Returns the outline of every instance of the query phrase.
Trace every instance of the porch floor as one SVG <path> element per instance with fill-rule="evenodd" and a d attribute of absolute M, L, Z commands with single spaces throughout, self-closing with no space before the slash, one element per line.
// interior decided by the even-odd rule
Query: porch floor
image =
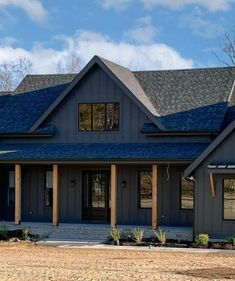
<path fill-rule="evenodd" d="M 60 223 L 58 227 L 54 226 L 50 223 L 30 222 L 23 222 L 19 225 L 15 225 L 14 222 L 0 221 L 0 229 L 4 227 L 4 226 L 11 230 L 26 228 L 30 228 L 30 233 L 35 235 L 39 235 L 41 240 L 46 239 L 51 241 L 62 240 L 66 240 L 73 241 L 73 240 L 90 242 L 95 241 L 106 241 L 109 235 L 110 228 L 110 224 L 94 224 L 72 223 Z M 193 241 L 193 227 L 160 226 L 158 227 L 166 231 L 166 235 L 167 239 L 177 239 L 181 236 L 181 240 L 188 241 Z M 126 234 L 131 234 L 132 229 L 139 227 L 145 229 L 145 237 L 153 237 L 154 234 L 150 226 L 130 225 L 118 225 L 117 227 L 121 229 Z"/>

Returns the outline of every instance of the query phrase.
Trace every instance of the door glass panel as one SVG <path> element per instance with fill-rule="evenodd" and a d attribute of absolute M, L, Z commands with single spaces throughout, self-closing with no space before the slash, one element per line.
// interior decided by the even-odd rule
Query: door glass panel
<path fill-rule="evenodd" d="M 105 208 L 105 196 L 106 178 L 105 176 L 106 175 L 97 173 L 98 174 L 92 174 L 92 180 L 91 184 L 92 188 L 92 207 L 95 208 Z"/>

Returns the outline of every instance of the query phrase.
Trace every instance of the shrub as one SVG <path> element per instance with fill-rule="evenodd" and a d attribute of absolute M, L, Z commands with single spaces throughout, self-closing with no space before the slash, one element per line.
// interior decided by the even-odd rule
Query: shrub
<path fill-rule="evenodd" d="M 3 227 L 3 228 L 0 229 L 0 240 L 2 238 L 3 239 L 7 239 L 8 235 L 8 228 L 5 224 Z"/>
<path fill-rule="evenodd" d="M 114 241 L 118 244 L 117 245 L 119 244 L 119 240 L 120 240 L 122 234 L 122 230 L 117 228 L 114 228 L 110 230 L 110 235 L 113 241 Z"/>
<path fill-rule="evenodd" d="M 209 235 L 204 233 L 200 234 L 196 237 L 196 243 L 201 246 L 207 246 L 209 241 Z"/>
<path fill-rule="evenodd" d="M 235 236 L 233 237 L 231 237 L 226 240 L 234 246 L 235 246 Z"/>
<path fill-rule="evenodd" d="M 136 243 L 139 244 L 142 242 L 144 235 L 144 229 L 140 228 L 136 228 L 132 230 L 133 238 Z"/>
<path fill-rule="evenodd" d="M 156 237 L 160 243 L 161 245 L 165 245 L 166 241 L 166 234 L 164 230 L 160 229 L 159 229 L 155 231 L 154 229 L 154 233 Z"/>
<path fill-rule="evenodd" d="M 30 229 L 28 228 L 23 228 L 22 231 L 22 236 L 24 237 L 21 237 L 25 240 L 30 240 L 30 234 L 29 236 L 30 232 Z"/>

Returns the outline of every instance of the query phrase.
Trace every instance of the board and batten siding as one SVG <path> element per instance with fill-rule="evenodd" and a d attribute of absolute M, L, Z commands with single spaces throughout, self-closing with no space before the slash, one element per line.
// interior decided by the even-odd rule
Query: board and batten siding
<path fill-rule="evenodd" d="M 202 233 L 207 233 L 213 237 L 223 237 L 227 238 L 230 236 L 235 234 L 235 220 L 231 221 L 223 220 L 223 178 L 230 177 L 234 177 L 235 179 L 235 174 L 214 174 L 215 190 L 215 198 L 212 197 L 210 190 L 210 186 L 209 175 L 207 170 L 207 166 L 212 163 L 218 162 L 223 163 L 235 163 L 235 132 L 233 131 L 200 165 L 195 172 L 196 179 L 195 202 L 195 234 Z"/>
<path fill-rule="evenodd" d="M 193 226 L 193 210 L 180 210 L 180 178 L 185 166 L 177 165 L 169 165 L 169 178 L 167 174 L 167 165 L 158 165 L 158 216 L 158 225 L 171 226 Z M 151 225 L 151 209 L 142 209 L 138 208 L 138 172 L 144 170 L 151 171 L 151 166 L 133 166 L 121 165 L 117 167 L 118 179 L 118 224 L 136 224 Z M 126 188 L 121 188 L 121 181 L 126 180 Z"/>
<path fill-rule="evenodd" d="M 139 132 L 145 122 L 151 122 L 149 118 L 144 114 L 140 108 L 136 106 L 134 102 L 114 83 L 100 67 L 94 66 L 87 74 L 53 113 L 45 123 L 50 123 L 55 125 L 57 129 L 57 133 L 53 139 L 54 142 L 132 142 L 145 141 L 146 138 Z M 78 103 L 106 103 L 108 102 L 118 102 L 120 106 L 120 127 L 119 131 L 107 132 L 78 132 Z"/>
<path fill-rule="evenodd" d="M 167 177 L 167 165 L 158 165 L 158 225 L 175 226 L 192 226 L 193 210 L 180 210 L 180 175 L 186 166 L 176 165 L 170 165 L 169 170 L 169 180 Z M 151 209 L 142 209 L 138 208 L 138 175 L 139 171 L 147 170 L 151 171 L 151 165 L 117 165 L 117 224 L 151 225 Z M 106 165 L 92 165 L 59 165 L 59 222 L 65 222 L 78 223 L 82 222 L 82 175 L 83 171 L 92 170 L 96 171 L 103 170 L 110 171 L 110 166 Z M 47 170 L 52 170 L 52 166 L 48 165 L 22 165 L 22 221 L 27 222 L 52 222 L 52 207 L 45 207 L 45 176 Z M 12 211 L 12 215 L 6 205 L 7 201 L 7 172 L 1 177 L 2 183 L 0 192 L 2 196 L 0 199 L 4 207 L 1 207 L 1 219 L 8 220 L 14 220 L 14 207 L 11 207 Z M 122 188 L 121 181 L 126 180 L 126 187 Z M 7 171 L 9 167 L 3 168 Z M 71 185 L 72 180 L 75 184 Z"/>

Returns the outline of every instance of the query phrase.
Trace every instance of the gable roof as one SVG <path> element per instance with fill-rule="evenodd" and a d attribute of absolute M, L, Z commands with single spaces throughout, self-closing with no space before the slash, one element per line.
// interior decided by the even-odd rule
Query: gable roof
<path fill-rule="evenodd" d="M 143 71 L 133 72 L 146 94 L 151 101 L 160 116 L 164 116 L 203 107 L 228 101 L 235 79 L 235 67 L 225 67 L 221 68 L 203 68 L 199 69 L 156 71 Z"/>
<path fill-rule="evenodd" d="M 227 103 L 234 98 L 235 94 L 232 90 L 234 85 L 235 77 L 235 67 L 225 67 L 221 68 L 215 68 L 193 69 L 184 70 L 150 71 L 143 71 L 133 72 L 151 102 L 160 116 L 159 120 L 164 125 L 167 130 L 197 131 L 198 130 L 202 131 L 206 130 L 213 131 L 218 131 L 222 128 L 223 121 L 227 108 Z"/>
<path fill-rule="evenodd" d="M 14 92 L 14 94 L 24 93 L 26 92 L 30 92 L 38 90 L 52 87 L 69 83 L 75 78 L 77 74 L 48 74 L 44 75 L 26 75 L 24 78 L 17 87 Z"/>
<path fill-rule="evenodd" d="M 215 150 L 220 144 L 235 128 L 235 120 L 233 120 L 221 133 L 201 154 L 198 158 L 197 158 L 185 169 L 184 174 L 185 176 L 189 176 L 207 157 L 207 156 Z"/>
<path fill-rule="evenodd" d="M 219 132 L 235 118 L 235 108 L 234 110 L 235 98 L 234 84 L 235 78 L 235 67 L 181 70 L 155 71 L 138 71 L 132 72 L 128 69 L 119 65 L 97 56 L 95 56 L 85 67 L 79 74 L 33 75 L 27 75 L 12 94 L 0 98 L 0 107 L 2 115 L 0 118 L 0 133 L 4 131 L 4 123 L 7 125 L 5 131 L 11 133 L 19 130 L 26 130 L 31 133 L 37 130 L 42 123 L 69 93 L 94 65 L 99 65 L 114 82 L 139 106 L 152 122 L 151 127 L 151 131 L 162 132 L 168 131 L 187 132 Z M 23 95 L 34 92 L 35 96 L 35 101 L 39 102 L 31 112 L 32 116 L 31 121 L 27 114 L 23 114 L 27 102 L 29 107 L 33 105 L 33 99 L 21 97 L 18 101 L 14 96 L 19 95 Z M 14 112 L 23 118 L 11 117 L 6 120 L 3 116 L 9 116 L 10 112 Z M 52 88 L 61 86 L 57 93 L 51 94 Z M 44 99 L 39 97 L 40 95 L 38 91 L 44 92 Z M 9 125 L 10 120 L 18 125 Z"/>
<path fill-rule="evenodd" d="M 39 119 L 33 125 L 30 129 L 30 131 L 36 130 L 42 123 L 60 103 L 71 91 L 90 69 L 97 63 L 119 86 L 136 104 L 138 106 L 142 109 L 155 125 L 157 125 L 160 129 L 165 130 L 165 128 L 157 118 L 157 112 L 152 104 L 139 84 L 133 73 L 128 69 L 97 56 L 94 56 L 93 58 L 74 79 L 70 84 L 65 90 L 55 101 Z"/>
<path fill-rule="evenodd" d="M 47 88 L 30 92 L 23 93 L 15 95 L 4 96 L 0 97 L 0 134 L 29 132 L 28 131 L 30 128 L 49 106 L 49 105 L 53 103 L 57 97 L 61 94 L 68 84 L 63 84 L 65 85 L 61 85 Z"/>

